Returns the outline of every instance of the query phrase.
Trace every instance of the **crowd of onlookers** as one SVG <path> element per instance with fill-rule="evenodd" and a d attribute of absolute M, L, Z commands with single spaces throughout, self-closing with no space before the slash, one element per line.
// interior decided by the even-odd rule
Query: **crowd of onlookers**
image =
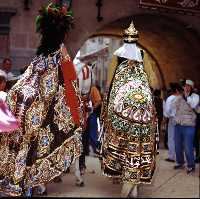
<path fill-rule="evenodd" d="M 166 161 L 175 163 L 174 169 L 183 169 L 186 161 L 186 170 L 188 174 L 195 171 L 195 163 L 200 163 L 200 104 L 199 100 L 200 96 L 199 90 L 195 86 L 193 81 L 189 79 L 186 79 L 179 82 L 174 82 L 170 83 L 169 87 L 165 93 L 164 92 L 164 97 L 161 97 L 161 90 L 157 89 L 153 91 L 153 96 L 156 109 L 157 113 L 159 134 L 161 135 L 164 129 L 164 145 L 168 150 L 168 156 L 166 159 Z"/>

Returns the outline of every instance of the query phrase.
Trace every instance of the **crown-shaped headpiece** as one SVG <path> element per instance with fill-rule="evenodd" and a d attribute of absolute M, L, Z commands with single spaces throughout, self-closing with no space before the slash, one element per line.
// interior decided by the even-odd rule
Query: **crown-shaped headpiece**
<path fill-rule="evenodd" d="M 139 37 L 138 31 L 136 30 L 134 26 L 133 21 L 132 21 L 129 27 L 130 28 L 128 28 L 124 30 L 123 39 L 125 43 L 133 43 L 137 41 Z"/>

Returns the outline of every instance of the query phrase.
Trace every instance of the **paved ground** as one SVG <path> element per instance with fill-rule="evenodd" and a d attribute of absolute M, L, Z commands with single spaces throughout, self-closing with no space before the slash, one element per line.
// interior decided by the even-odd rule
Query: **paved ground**
<path fill-rule="evenodd" d="M 185 170 L 180 170 L 178 171 L 173 169 L 174 163 L 169 163 L 164 160 L 167 156 L 167 150 L 160 150 L 160 153 L 157 157 L 157 169 L 155 173 L 153 183 L 150 185 L 141 185 L 139 188 L 139 198 L 200 198 L 200 183 L 199 185 L 200 175 L 199 164 L 196 165 L 196 170 L 194 174 L 187 175 Z M 109 178 L 102 176 L 99 161 L 96 157 L 87 157 L 87 164 L 88 170 L 85 176 L 85 187 L 77 187 L 75 184 L 74 168 L 72 166 L 70 174 L 65 174 L 62 178 L 64 182 L 58 183 L 53 183 L 49 184 L 47 188 L 48 193 L 48 197 L 98 197 L 105 197 L 109 198 L 116 197 L 120 197 L 121 185 L 119 184 L 113 184 Z M 5 196 L 4 194 L 0 193 L 0 197 Z M 94 169 L 96 173 L 90 173 Z"/>
<path fill-rule="evenodd" d="M 169 163 L 164 160 L 167 156 L 167 151 L 163 149 L 158 156 L 157 160 L 158 166 L 155 175 L 153 183 L 150 185 L 141 185 L 139 188 L 139 198 L 200 198 L 199 191 L 200 187 L 199 182 L 199 164 L 197 164 L 196 170 L 194 174 L 187 175 L 185 170 L 180 170 L 178 171 L 173 169 L 174 163 Z M 101 175 L 100 165 L 98 159 L 93 157 L 88 157 L 87 160 L 88 171 L 85 176 L 85 187 L 75 187 L 75 179 L 72 168 L 70 173 L 63 176 L 63 182 L 59 183 L 53 183 L 48 185 L 48 196 L 61 197 L 120 197 L 121 185 L 117 184 L 113 184 L 107 177 Z M 94 168 L 95 172 L 93 175 L 90 171 Z"/>

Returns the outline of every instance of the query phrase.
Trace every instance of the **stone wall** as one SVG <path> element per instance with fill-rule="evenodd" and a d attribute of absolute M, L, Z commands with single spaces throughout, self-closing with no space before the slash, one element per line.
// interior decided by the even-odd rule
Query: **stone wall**
<path fill-rule="evenodd" d="M 38 13 L 38 8 L 44 3 L 48 1 L 42 0 L 37 0 L 32 1 L 32 4 L 30 4 L 30 10 L 25 10 L 24 7 L 23 0 L 1 0 L 0 3 L 0 7 L 2 10 L 7 8 L 11 9 L 11 8 L 16 10 L 16 14 L 12 17 L 11 16 L 10 23 L 9 41 L 8 43 L 9 47 L 9 51 L 5 54 L 0 54 L 1 60 L 6 54 L 6 57 L 11 57 L 11 58 L 13 62 L 13 68 L 15 69 L 22 68 L 28 64 L 33 56 L 34 56 L 36 47 L 37 47 L 39 41 L 38 36 L 35 31 L 35 17 Z M 6 47 L 4 45 L 4 47 L 0 44 L 1 49 Z"/>

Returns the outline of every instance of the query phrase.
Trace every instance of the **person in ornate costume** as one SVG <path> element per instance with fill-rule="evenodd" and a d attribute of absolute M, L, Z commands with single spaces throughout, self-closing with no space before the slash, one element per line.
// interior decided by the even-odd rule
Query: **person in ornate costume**
<path fill-rule="evenodd" d="M 102 117 L 104 129 L 104 133 L 102 137 L 102 160 L 101 158 L 103 174 L 109 176 L 109 177 L 120 178 L 123 183 L 121 195 L 123 197 L 137 197 L 137 185 L 143 183 L 151 183 L 152 177 L 155 169 L 156 153 L 156 134 L 157 130 L 156 125 L 155 108 L 153 104 L 152 95 L 147 76 L 143 68 L 143 61 L 141 51 L 137 46 L 136 43 L 139 37 L 138 33 L 132 22 L 129 28 L 124 31 L 123 39 L 124 41 L 124 45 L 114 52 L 114 55 L 117 55 L 119 63 L 116 68 L 110 85 L 106 100 L 104 98 L 104 105 L 102 113 Z"/>
<path fill-rule="evenodd" d="M 11 134 L 0 134 L 0 191 L 6 193 L 11 196 L 18 196 L 22 195 L 31 196 L 31 192 L 32 188 L 46 184 L 63 173 L 81 153 L 82 111 L 82 104 L 79 95 L 76 79 L 77 78 L 74 66 L 63 44 L 66 34 L 69 30 L 72 24 L 72 19 L 71 12 L 64 6 L 51 3 L 47 7 L 43 7 L 40 11 L 40 15 L 36 19 L 37 32 L 41 33 L 41 42 L 37 50 L 37 55 L 32 61 L 23 75 L 11 89 L 8 93 L 6 101 L 10 109 L 15 115 L 20 123 L 20 128 Z"/>

